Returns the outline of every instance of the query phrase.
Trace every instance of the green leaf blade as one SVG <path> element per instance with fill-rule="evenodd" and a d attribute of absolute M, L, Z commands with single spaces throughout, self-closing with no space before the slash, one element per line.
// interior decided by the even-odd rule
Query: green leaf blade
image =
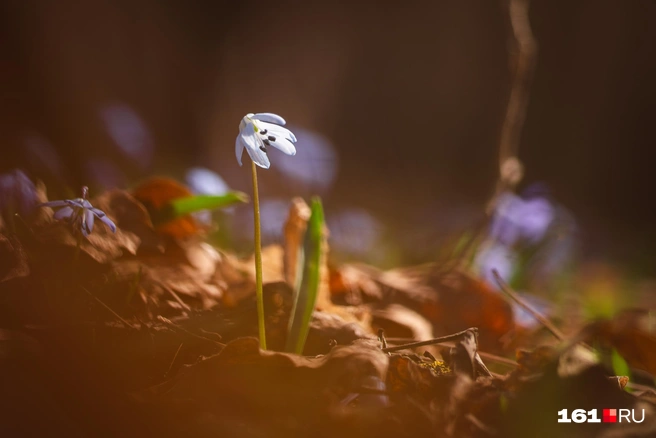
<path fill-rule="evenodd" d="M 319 197 L 314 197 L 311 203 L 311 215 L 308 222 L 303 246 L 299 250 L 299 261 L 297 269 L 294 296 L 294 302 L 288 332 L 286 351 L 302 354 L 309 330 L 309 326 L 316 302 L 320 283 L 320 270 L 322 263 L 322 251 L 325 226 L 323 208 Z"/>
<path fill-rule="evenodd" d="M 223 195 L 198 195 L 176 199 L 170 202 L 171 208 L 172 219 L 196 212 L 206 210 L 213 210 L 228 207 L 240 203 L 244 203 L 248 202 L 249 198 L 245 193 L 236 191 L 230 192 Z"/>

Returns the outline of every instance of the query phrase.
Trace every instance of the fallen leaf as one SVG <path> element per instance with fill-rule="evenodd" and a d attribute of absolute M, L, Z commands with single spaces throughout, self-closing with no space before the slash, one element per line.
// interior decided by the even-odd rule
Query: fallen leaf
<path fill-rule="evenodd" d="M 153 177 L 141 183 L 132 191 L 132 195 L 143 204 L 149 213 L 156 230 L 160 234 L 176 238 L 184 238 L 199 234 L 204 230 L 191 215 L 186 215 L 171 221 L 167 219 L 166 207 L 170 201 L 181 198 L 192 197 L 193 193 L 185 186 L 170 178 L 158 177 Z"/>
<path fill-rule="evenodd" d="M 399 304 L 392 303 L 380 309 L 376 309 L 372 310 L 372 325 L 375 330 L 379 328 L 384 329 L 386 337 L 392 337 L 405 338 L 419 340 L 424 340 L 434 338 L 433 333 L 432 324 L 424 317 L 418 313 L 407 308 Z"/>
<path fill-rule="evenodd" d="M 0 283 L 16 278 L 27 277 L 30 273 L 30 269 L 27 256 L 20 242 L 17 238 L 0 234 Z"/>
<path fill-rule="evenodd" d="M 595 339 L 616 349 L 631 367 L 656 375 L 656 336 L 646 330 L 647 323 L 646 321 L 649 317 L 648 311 L 640 309 L 629 309 L 620 313 L 610 320 L 603 320 L 593 323 L 582 331 L 588 334 L 587 338 L 589 342 Z"/>

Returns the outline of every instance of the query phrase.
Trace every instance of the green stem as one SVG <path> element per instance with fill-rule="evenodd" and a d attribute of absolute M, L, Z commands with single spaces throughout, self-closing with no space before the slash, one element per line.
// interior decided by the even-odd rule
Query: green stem
<path fill-rule="evenodd" d="M 254 244 L 256 284 L 256 294 L 260 347 L 266 351 L 265 323 L 262 276 L 262 264 L 261 241 L 260 212 L 257 175 L 257 168 L 255 162 L 252 162 L 253 201 L 254 217 Z"/>

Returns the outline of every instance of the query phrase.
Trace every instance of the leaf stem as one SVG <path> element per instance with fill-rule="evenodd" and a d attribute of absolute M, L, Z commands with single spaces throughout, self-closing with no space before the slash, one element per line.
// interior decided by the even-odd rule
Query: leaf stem
<path fill-rule="evenodd" d="M 257 173 L 257 165 L 252 160 L 253 205 L 254 217 L 254 243 L 256 295 L 258 318 L 258 323 L 260 346 L 263 350 L 266 350 L 265 323 L 263 295 L 262 265 L 261 242 L 260 212 Z"/>

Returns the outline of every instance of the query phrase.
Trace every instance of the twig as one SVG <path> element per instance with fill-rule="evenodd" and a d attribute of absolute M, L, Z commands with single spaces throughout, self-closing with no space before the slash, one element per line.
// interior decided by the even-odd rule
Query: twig
<path fill-rule="evenodd" d="M 560 341 L 563 341 L 565 338 L 564 334 L 557 328 L 546 318 L 536 311 L 517 295 L 503 280 L 496 269 L 492 269 L 492 273 L 497 283 L 503 292 L 518 305 L 528 312 Z"/>
<path fill-rule="evenodd" d="M 512 367 L 517 367 L 518 363 L 511 359 L 489 353 L 483 352 L 477 349 L 477 353 L 484 359 Z M 393 343 L 406 343 L 411 339 L 405 338 L 387 338 L 387 341 Z M 445 347 L 453 348 L 456 346 L 451 342 L 442 342 L 434 345 L 446 346 Z"/>
<path fill-rule="evenodd" d="M 173 366 L 184 343 L 181 343 L 176 351 L 176 352 L 173 358 L 167 371 L 164 375 L 164 377 L 168 377 L 168 376 L 171 371 Z"/>
<path fill-rule="evenodd" d="M 386 338 L 385 337 L 384 331 L 382 328 L 378 330 L 378 339 L 381 343 L 382 344 L 382 348 L 384 349 L 388 347 Z"/>
<path fill-rule="evenodd" d="M 170 320 L 158 314 L 157 320 L 163 323 L 171 328 L 171 327 L 188 335 L 205 341 L 207 342 L 211 342 L 221 347 L 225 347 L 226 345 L 213 339 L 196 334 L 181 326 L 174 323 Z"/>
<path fill-rule="evenodd" d="M 177 293 L 176 293 L 169 287 L 165 286 L 161 283 L 160 283 L 167 292 L 184 308 L 187 312 L 191 312 L 191 308 L 179 297 Z"/>
<path fill-rule="evenodd" d="M 98 303 L 113 315 L 121 322 L 127 327 L 131 329 L 136 330 L 136 328 L 129 323 L 122 317 L 107 305 L 94 295 L 88 290 L 86 288 L 82 287 L 82 289 Z"/>
<path fill-rule="evenodd" d="M 518 151 L 528 103 L 529 92 L 535 70 L 537 50 L 537 44 L 531 30 L 529 15 L 529 8 L 530 0 L 508 0 L 509 31 L 512 35 L 513 43 L 516 48 L 516 62 L 506 113 L 500 133 L 499 156 L 500 183 L 497 188 L 497 194 L 516 185 L 521 179 L 521 165 L 517 159 Z M 516 161 L 517 173 L 513 175 L 508 174 L 508 166 L 512 165 L 512 161 Z"/>
<path fill-rule="evenodd" d="M 407 349 L 424 346 L 437 344 L 445 342 L 454 341 L 458 340 L 467 333 L 471 331 L 477 332 L 479 330 L 476 328 L 470 328 L 463 331 L 454 334 L 423 341 L 406 344 L 398 346 L 383 348 L 382 351 L 386 353 Z"/>

